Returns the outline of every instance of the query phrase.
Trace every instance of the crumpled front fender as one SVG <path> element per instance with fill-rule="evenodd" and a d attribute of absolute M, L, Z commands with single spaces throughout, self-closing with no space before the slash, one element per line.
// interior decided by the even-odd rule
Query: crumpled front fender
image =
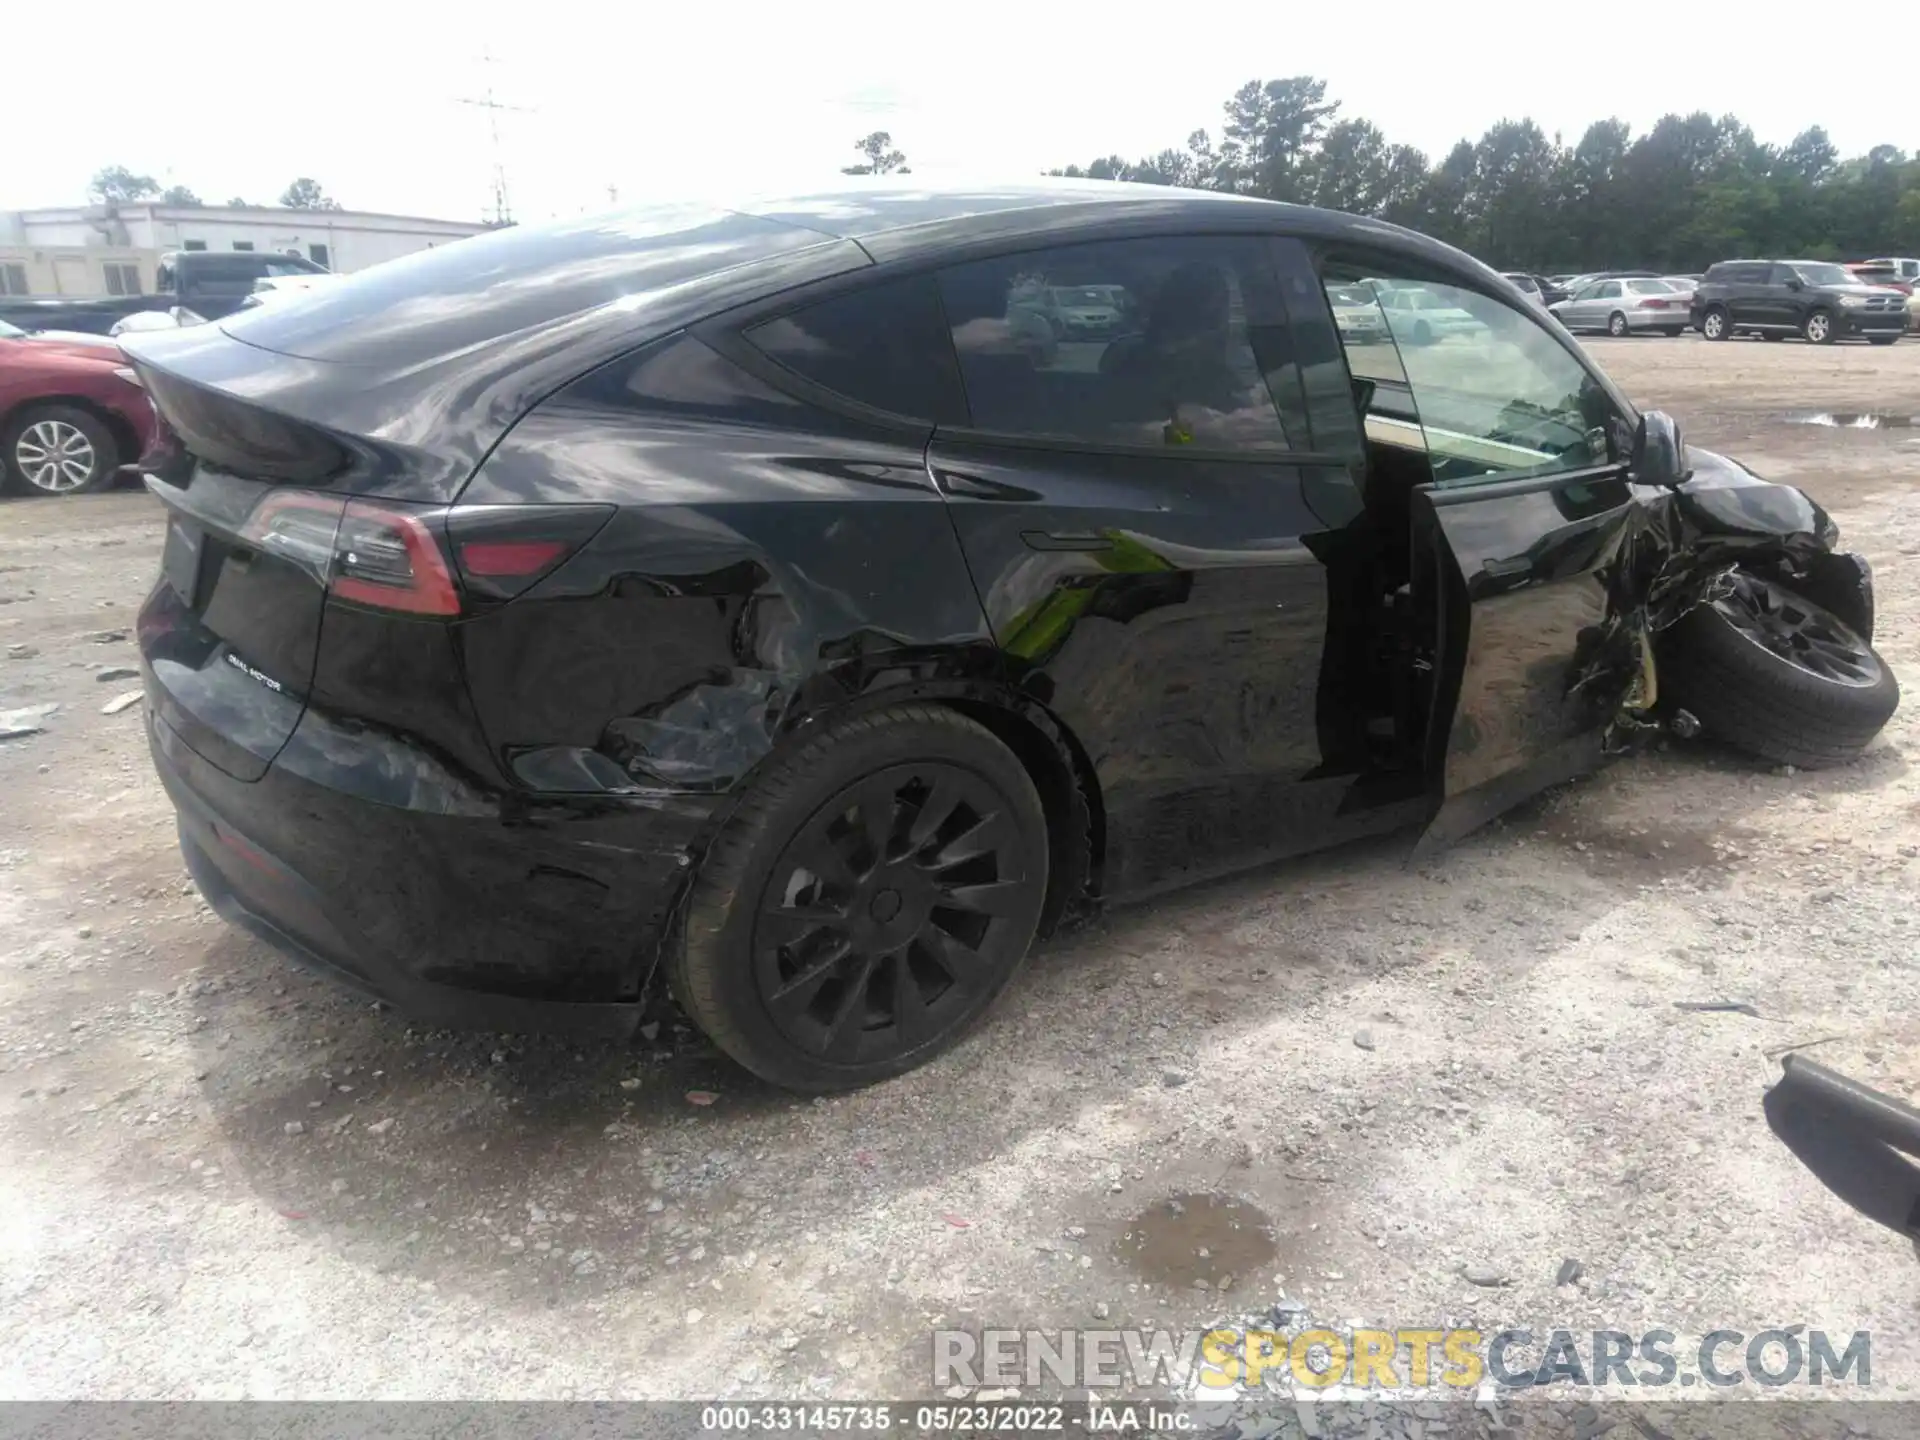
<path fill-rule="evenodd" d="M 1715 578 L 1732 565 L 1753 561 L 1783 562 L 1795 577 L 1795 587 L 1871 640 L 1873 609 L 1870 568 L 1861 556 L 1834 551 L 1840 532 L 1827 512 L 1798 488 L 1765 481 L 1735 461 L 1711 451 L 1688 447 L 1691 478 L 1649 503 L 1639 546 L 1648 627 L 1658 632 L 1703 601 Z"/>

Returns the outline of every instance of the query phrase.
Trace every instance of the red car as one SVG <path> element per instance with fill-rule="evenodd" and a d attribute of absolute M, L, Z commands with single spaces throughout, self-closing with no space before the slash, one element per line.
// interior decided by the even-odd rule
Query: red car
<path fill-rule="evenodd" d="M 0 486 L 34 494 L 72 494 L 110 486 L 120 468 L 137 460 L 153 438 L 157 423 L 151 403 L 117 345 L 103 337 L 55 337 L 31 334 L 0 320 Z"/>

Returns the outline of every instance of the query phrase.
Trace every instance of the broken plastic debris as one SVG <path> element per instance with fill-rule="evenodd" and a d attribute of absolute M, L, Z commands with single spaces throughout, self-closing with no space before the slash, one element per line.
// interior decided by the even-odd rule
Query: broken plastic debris
<path fill-rule="evenodd" d="M 0 739 L 18 738 L 38 733 L 45 728 L 44 722 L 59 709 L 58 703 L 47 703 L 39 705 L 0 710 Z"/>
<path fill-rule="evenodd" d="M 718 1097 L 714 1092 L 698 1090 L 686 1091 L 685 1098 L 689 1104 L 702 1107 L 714 1105 Z"/>

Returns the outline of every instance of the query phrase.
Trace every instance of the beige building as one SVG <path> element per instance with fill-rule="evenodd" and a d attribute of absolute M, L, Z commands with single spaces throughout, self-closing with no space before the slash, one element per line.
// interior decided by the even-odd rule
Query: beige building
<path fill-rule="evenodd" d="M 153 293 L 159 256 L 169 251 L 249 251 L 293 253 L 337 272 L 348 272 L 481 232 L 481 224 L 341 210 L 300 210 L 277 207 L 179 207 L 137 202 L 115 206 L 64 207 L 35 210 L 0 210 L 0 295 L 93 296 Z"/>

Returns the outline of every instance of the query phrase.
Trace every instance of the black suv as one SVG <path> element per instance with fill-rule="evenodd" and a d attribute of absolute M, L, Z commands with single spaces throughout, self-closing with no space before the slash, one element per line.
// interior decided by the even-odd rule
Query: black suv
<path fill-rule="evenodd" d="M 1878 345 L 1892 345 L 1907 326 L 1907 298 L 1895 290 L 1864 284 L 1843 266 L 1831 262 L 1743 260 L 1716 263 L 1709 269 L 1694 292 L 1689 322 L 1709 340 L 1725 340 L 1739 332 L 1751 332 L 1773 341 L 1795 332 L 1810 342 L 1824 345 L 1849 336 L 1863 337 Z"/>

